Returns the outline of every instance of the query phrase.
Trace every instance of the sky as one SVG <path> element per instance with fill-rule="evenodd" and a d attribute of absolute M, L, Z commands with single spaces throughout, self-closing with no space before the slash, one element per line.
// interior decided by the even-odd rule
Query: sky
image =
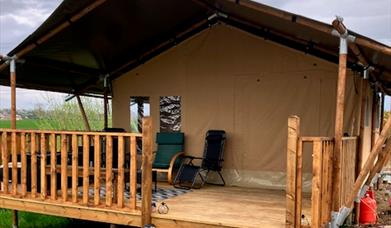
<path fill-rule="evenodd" d="M 349 29 L 388 45 L 391 46 L 391 0 L 259 0 L 258 2 L 324 22 L 329 24 L 337 15 L 344 17 L 344 23 Z M 62 1 L 58 0 L 0 0 L 0 54 L 6 54 L 19 44 L 41 24 L 54 10 Z M 39 104 L 44 105 L 47 92 L 40 92 L 22 89 L 17 89 L 17 108 L 30 109 Z M 0 86 L 0 108 L 9 107 L 9 88 Z M 50 96 L 59 99 L 63 99 L 65 95 L 56 93 L 50 93 Z M 389 99 L 387 107 L 389 111 Z"/>

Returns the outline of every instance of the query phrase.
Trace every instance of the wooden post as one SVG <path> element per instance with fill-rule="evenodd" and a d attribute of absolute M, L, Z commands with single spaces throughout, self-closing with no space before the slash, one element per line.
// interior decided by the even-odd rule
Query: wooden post
<path fill-rule="evenodd" d="M 16 132 L 12 132 L 11 137 L 11 145 L 12 163 L 12 194 L 14 197 L 17 193 L 18 183 L 18 176 L 17 157 L 17 145 Z"/>
<path fill-rule="evenodd" d="M 86 113 L 79 95 L 76 95 L 77 101 L 78 101 L 79 109 L 80 109 L 83 120 L 84 126 L 85 126 L 85 130 L 90 131 L 91 131 L 91 130 L 88 120 Z"/>
<path fill-rule="evenodd" d="M 72 180 L 72 201 L 73 203 L 77 203 L 78 197 L 78 190 L 77 192 L 78 186 L 78 165 L 79 167 L 78 160 L 78 137 L 75 133 L 74 135 L 73 133 L 71 141 L 72 145 L 72 172 L 71 176 Z"/>
<path fill-rule="evenodd" d="M 300 118 L 297 116 L 290 116 L 288 119 L 288 131 L 287 154 L 287 173 L 286 182 L 287 180 L 286 189 L 286 227 L 295 227 L 296 219 L 295 220 L 296 214 L 296 184 L 297 180 L 296 174 L 298 141 L 300 133 Z"/>
<path fill-rule="evenodd" d="M 334 20 L 333 25 L 338 31 L 341 35 L 340 40 L 340 47 L 338 76 L 337 89 L 336 109 L 335 124 L 335 144 L 334 151 L 333 174 L 333 210 L 338 211 L 341 204 L 340 194 L 341 188 L 341 164 L 342 142 L 343 132 L 344 118 L 345 98 L 346 76 L 347 54 L 348 45 L 347 42 L 347 38 L 343 36 L 347 29 L 341 24 L 339 20 Z"/>
<path fill-rule="evenodd" d="M 311 227 L 316 228 L 321 227 L 321 212 L 322 207 L 321 203 L 322 197 L 322 148 L 322 142 L 319 140 L 313 142 L 313 159 L 312 176 L 313 174 L 312 183 L 312 191 L 311 200 L 312 204 L 311 221 Z"/>
<path fill-rule="evenodd" d="M 85 134 L 83 136 L 83 164 L 83 174 L 82 172 L 83 178 L 83 189 L 82 202 L 85 206 L 86 205 L 88 204 L 89 192 L 89 149 L 90 147 L 89 136 Z"/>
<path fill-rule="evenodd" d="M 33 131 L 33 133 L 31 133 L 31 197 L 34 198 L 36 197 L 37 187 L 37 159 L 36 155 L 37 151 L 36 144 L 36 135 Z"/>
<path fill-rule="evenodd" d="M 51 135 L 50 133 L 50 155 L 51 153 L 50 162 L 50 172 L 51 180 L 50 185 L 51 183 L 50 190 L 50 195 L 52 200 L 56 200 L 57 198 L 57 176 L 56 167 L 57 163 L 56 149 L 56 136 L 53 132 Z"/>
<path fill-rule="evenodd" d="M 43 133 L 41 133 L 41 149 L 40 147 L 41 152 L 40 169 L 40 176 L 41 190 L 40 188 L 41 194 L 41 199 L 44 200 L 46 199 L 47 193 L 46 173 L 46 153 L 47 155 L 46 147 L 46 143 L 45 134 Z"/>
<path fill-rule="evenodd" d="M 113 192 L 112 185 L 113 177 L 112 168 L 113 160 L 112 155 L 113 151 L 112 144 L 112 137 L 111 135 L 107 135 L 106 138 L 106 206 L 112 206 L 112 198 L 113 200 L 112 193 Z"/>
<path fill-rule="evenodd" d="M 67 138 L 66 134 L 61 134 L 61 184 L 62 198 L 63 202 L 66 202 L 67 200 L 67 192 L 68 188 L 67 181 L 67 156 L 68 158 L 67 149 Z"/>
<path fill-rule="evenodd" d="M 296 201 L 295 223 L 296 227 L 301 227 L 302 206 L 302 174 L 303 154 L 303 143 L 299 136 L 297 149 L 297 153 L 296 160 L 297 160 L 296 165 L 296 198 L 295 203 Z M 300 125 L 298 129 L 299 131 L 300 129 Z"/>
<path fill-rule="evenodd" d="M 137 199 L 136 195 L 137 181 L 137 156 L 136 158 L 137 150 L 137 144 L 136 137 L 134 136 L 132 136 L 130 140 L 130 197 L 131 195 L 130 204 L 130 208 L 134 210 L 135 208 L 136 210 L 136 203 Z"/>
<path fill-rule="evenodd" d="M 124 206 L 124 187 L 125 189 L 124 180 L 124 155 L 124 137 L 122 136 L 118 136 L 118 179 L 117 184 L 118 182 L 117 189 L 117 197 L 118 195 L 117 203 L 119 208 L 123 208 Z"/>
<path fill-rule="evenodd" d="M 25 133 L 21 133 L 21 175 L 22 195 L 23 197 L 26 196 L 27 192 L 27 164 L 26 147 L 26 137 Z"/>
<path fill-rule="evenodd" d="M 15 60 L 16 62 L 15 58 L 12 58 L 11 62 L 10 60 L 10 78 L 11 96 L 11 129 L 16 129 L 16 81 Z"/>
<path fill-rule="evenodd" d="M 10 77 L 11 95 L 11 127 L 12 129 L 16 129 L 16 68 L 16 59 L 15 57 L 11 59 L 10 64 Z M 13 221 L 12 219 L 12 224 L 13 228 L 17 228 L 18 226 L 17 211 L 13 209 L 12 213 Z M 12 176 L 16 175 L 18 174 L 14 174 L 14 169 L 12 173 Z M 16 195 L 16 188 L 14 192 L 14 189 L 13 191 Z M 16 145 L 16 139 L 15 142 L 11 143 L 15 143 L 15 147 Z M 14 158 L 12 158 L 12 159 L 14 163 Z M 14 147 L 12 144 L 12 148 Z M 15 162 L 17 161 L 15 158 Z"/>
<path fill-rule="evenodd" d="M 151 224 L 152 202 L 152 144 L 152 122 L 150 117 L 145 117 L 143 120 L 142 143 L 143 152 L 142 155 L 142 213 L 142 226 L 149 224 Z"/>
<path fill-rule="evenodd" d="M 3 170 L 3 193 L 6 194 L 8 193 L 9 183 L 9 178 L 8 159 L 8 149 L 7 136 L 7 132 L 4 131 L 2 134 L 2 152 Z"/>
<path fill-rule="evenodd" d="M 94 204 L 95 206 L 99 205 L 100 201 L 100 177 L 101 161 L 101 157 L 100 159 L 101 153 L 100 137 L 99 135 L 95 135 L 94 140 Z"/>

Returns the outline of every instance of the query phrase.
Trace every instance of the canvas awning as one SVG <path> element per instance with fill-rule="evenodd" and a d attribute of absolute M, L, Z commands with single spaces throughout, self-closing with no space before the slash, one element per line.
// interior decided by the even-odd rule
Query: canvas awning
<path fill-rule="evenodd" d="M 331 34 L 333 26 L 247 0 L 176 0 L 162 1 L 144 0 L 126 1 L 104 0 L 88 0 L 84 1 L 64 0 L 49 18 L 32 34 L 7 55 L 11 56 L 15 55 L 24 61 L 17 64 L 17 87 L 82 94 L 87 93 L 103 94 L 103 79 L 106 75 L 113 79 L 141 64 L 198 32 L 208 28 L 212 24 L 220 22 L 226 23 L 270 40 L 327 60 L 337 63 L 339 39 Z M 363 55 L 376 70 L 372 76 L 372 81 L 378 81 L 389 95 L 391 91 L 391 48 L 361 35 L 350 31 L 362 43 L 357 43 Z M 0 66 L 0 84 L 9 86 L 9 74 L 7 68 Z M 357 65 L 358 59 L 351 51 L 349 57 L 349 66 L 353 69 L 362 70 L 363 66 Z"/>

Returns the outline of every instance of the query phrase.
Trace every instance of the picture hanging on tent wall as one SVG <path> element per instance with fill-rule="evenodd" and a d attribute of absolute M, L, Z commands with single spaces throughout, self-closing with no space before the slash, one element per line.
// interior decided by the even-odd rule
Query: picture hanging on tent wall
<path fill-rule="evenodd" d="M 160 97 L 160 132 L 179 132 L 181 129 L 181 96 L 164 96 Z"/>

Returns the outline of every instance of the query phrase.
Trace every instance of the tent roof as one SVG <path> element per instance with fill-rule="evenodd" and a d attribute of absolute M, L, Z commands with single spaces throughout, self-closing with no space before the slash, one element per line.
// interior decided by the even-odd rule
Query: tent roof
<path fill-rule="evenodd" d="M 337 63 L 339 39 L 330 34 L 333 26 L 247 0 L 170 0 L 164 1 L 144 0 L 126 1 L 104 0 L 87 0 L 83 1 L 69 0 L 64 0 L 49 18 L 32 34 L 7 55 L 16 55 L 25 61 L 17 64 L 17 87 L 72 93 L 103 93 L 103 79 L 106 75 L 113 79 L 191 36 L 205 29 L 212 24 L 221 21 L 254 34 L 321 58 Z M 361 51 L 371 65 L 376 67 L 381 72 L 391 72 L 391 55 L 366 46 L 359 46 Z M 353 35 L 367 42 L 373 43 L 379 47 L 389 50 L 391 48 L 356 33 L 349 31 Z M 379 74 L 376 79 L 387 89 L 391 87 L 391 78 Z M 0 73 L 0 84 L 9 86 L 9 72 L 3 69 Z M 349 57 L 349 67 L 354 68 L 359 68 L 356 57 L 350 52 Z"/>

